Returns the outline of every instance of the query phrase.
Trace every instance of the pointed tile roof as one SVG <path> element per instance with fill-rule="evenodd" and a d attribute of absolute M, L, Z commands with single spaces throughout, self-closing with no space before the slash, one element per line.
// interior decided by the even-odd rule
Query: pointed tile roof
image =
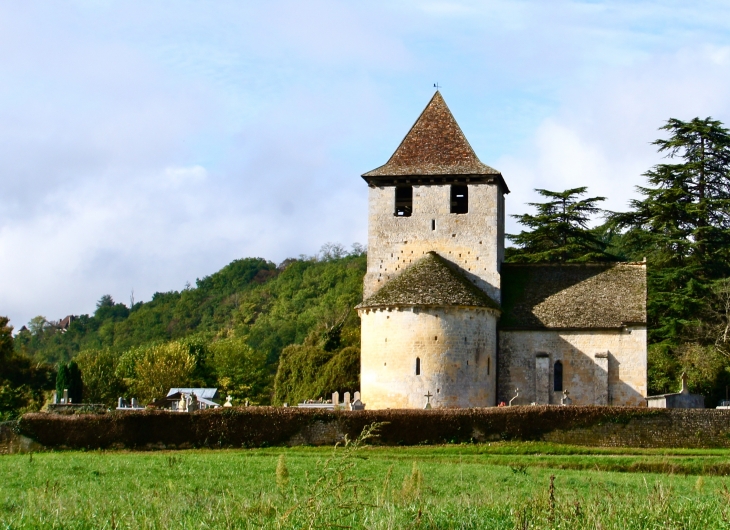
<path fill-rule="evenodd" d="M 370 177 L 433 175 L 500 175 L 499 171 L 484 164 L 479 160 L 450 111 L 439 91 L 437 91 L 394 153 L 386 164 L 363 175 L 366 180 Z"/>
<path fill-rule="evenodd" d="M 435 252 L 431 251 L 418 261 L 406 269 L 397 277 L 389 281 L 375 294 L 360 304 L 357 308 L 365 308 L 403 305 L 408 306 L 416 305 L 439 306 L 457 306 L 480 307 L 499 309 L 499 305 L 484 292 L 467 279 L 456 267 Z"/>

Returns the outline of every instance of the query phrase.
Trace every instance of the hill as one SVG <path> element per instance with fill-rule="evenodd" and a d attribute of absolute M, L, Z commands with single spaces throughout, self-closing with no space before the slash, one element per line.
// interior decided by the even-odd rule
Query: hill
<path fill-rule="evenodd" d="M 110 295 L 101 296 L 93 315 L 79 315 L 64 329 L 42 317 L 36 317 L 14 337 L 15 355 L 45 366 L 56 367 L 71 360 L 79 362 L 84 383 L 84 400 L 113 404 L 118 396 L 151 399 L 168 386 L 215 385 L 238 399 L 261 403 L 271 402 L 275 377 L 282 352 L 287 346 L 307 344 L 305 349 L 290 348 L 286 357 L 296 364 L 298 356 L 316 356 L 317 362 L 307 364 L 313 370 L 336 358 L 344 350 L 350 366 L 353 357 L 359 356 L 359 320 L 352 308 L 362 300 L 362 281 L 366 265 L 365 251 L 356 244 L 349 254 L 338 245 L 327 245 L 317 257 L 289 259 L 278 265 L 261 258 L 247 258 L 234 261 L 219 271 L 196 281 L 196 285 L 182 290 L 154 294 L 150 302 L 138 302 L 131 307 L 114 301 Z M 318 374 L 304 374 L 306 389 L 312 398 L 337 390 L 338 380 L 351 385 L 357 385 L 357 372 L 331 377 L 325 385 L 335 386 L 325 389 L 312 386 Z M 298 393 L 298 388 L 282 376 L 279 383 Z M 294 397 L 281 389 L 277 394 L 282 402 Z"/>

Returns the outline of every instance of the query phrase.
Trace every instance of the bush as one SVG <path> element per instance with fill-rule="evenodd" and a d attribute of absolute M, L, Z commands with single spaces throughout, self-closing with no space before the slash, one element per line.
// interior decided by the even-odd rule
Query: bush
<path fill-rule="evenodd" d="M 687 411 L 653 410 L 643 408 L 534 406 L 501 408 L 417 410 L 387 410 L 348 412 L 291 408 L 260 407 L 211 409 L 188 414 L 163 411 L 121 412 L 67 416 L 47 414 L 27 414 L 21 418 L 19 426 L 21 433 L 48 447 L 88 448 L 125 447 L 129 448 L 242 447 L 257 447 L 286 444 L 310 425 L 334 424 L 339 432 L 354 440 L 367 425 L 379 423 L 379 442 L 386 445 L 415 445 L 427 443 L 460 443 L 494 439 L 539 440 L 546 434 L 558 429 L 568 430 L 602 424 L 624 425 L 634 419 L 651 419 L 654 431 L 671 433 L 666 437 L 676 444 L 691 443 L 707 446 L 722 438 L 726 446 L 730 441 L 720 433 L 713 440 L 710 435 L 690 441 L 688 436 L 676 436 L 677 432 L 688 429 L 687 415 L 710 417 L 717 411 Z M 658 436 L 651 435 L 645 442 L 650 446 L 660 443 Z M 719 420 L 727 432 L 726 415 L 719 414 Z M 600 433 L 595 436 L 596 444 L 602 440 Z M 306 435 L 299 443 L 307 441 Z"/>

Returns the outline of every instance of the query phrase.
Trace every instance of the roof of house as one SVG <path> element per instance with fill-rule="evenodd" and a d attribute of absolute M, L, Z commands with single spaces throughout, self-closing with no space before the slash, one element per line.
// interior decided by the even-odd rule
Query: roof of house
<path fill-rule="evenodd" d="M 499 309 L 499 305 L 461 273 L 457 267 L 436 253 L 431 251 L 418 261 L 407 268 L 398 276 L 390 280 L 376 293 L 360 304 L 357 308 L 365 308 L 395 306 L 403 305 L 408 306 L 418 305 L 435 306 L 466 306 Z"/>
<path fill-rule="evenodd" d="M 467 140 L 440 93 L 437 91 L 387 163 L 362 175 L 367 181 L 372 177 L 389 177 L 427 175 L 488 175 L 501 176 L 499 171 L 484 164 L 480 161 Z"/>
<path fill-rule="evenodd" d="M 631 324 L 646 324 L 646 269 L 644 263 L 621 263 L 599 264 L 595 263 L 556 265 L 504 264 L 501 271 L 502 303 L 501 329 L 606 329 L 619 328 Z"/>
<path fill-rule="evenodd" d="M 177 393 L 190 394 L 194 394 L 198 397 L 210 400 L 215 399 L 218 395 L 218 388 L 171 388 L 167 395 L 168 397 L 173 395 Z"/>

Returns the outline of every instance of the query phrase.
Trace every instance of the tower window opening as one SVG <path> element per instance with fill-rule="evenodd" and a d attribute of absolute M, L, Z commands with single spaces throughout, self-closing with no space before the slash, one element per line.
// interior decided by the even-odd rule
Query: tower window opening
<path fill-rule="evenodd" d="M 554 391 L 563 391 L 563 366 L 561 361 L 556 361 L 554 365 Z"/>
<path fill-rule="evenodd" d="M 431 223 L 431 228 L 433 232 L 436 228 L 436 222 L 434 218 Z"/>
<path fill-rule="evenodd" d="M 411 216 L 412 212 L 413 198 L 413 190 L 412 186 L 399 186 L 395 188 L 395 216 L 402 216 L 404 217 Z"/>
<path fill-rule="evenodd" d="M 451 185 L 451 213 L 458 214 L 464 214 L 468 213 L 468 186 L 464 185 Z"/>
<path fill-rule="evenodd" d="M 421 365 L 420 358 L 418 357 L 416 358 L 415 369 L 415 375 L 420 375 L 421 371 Z"/>

